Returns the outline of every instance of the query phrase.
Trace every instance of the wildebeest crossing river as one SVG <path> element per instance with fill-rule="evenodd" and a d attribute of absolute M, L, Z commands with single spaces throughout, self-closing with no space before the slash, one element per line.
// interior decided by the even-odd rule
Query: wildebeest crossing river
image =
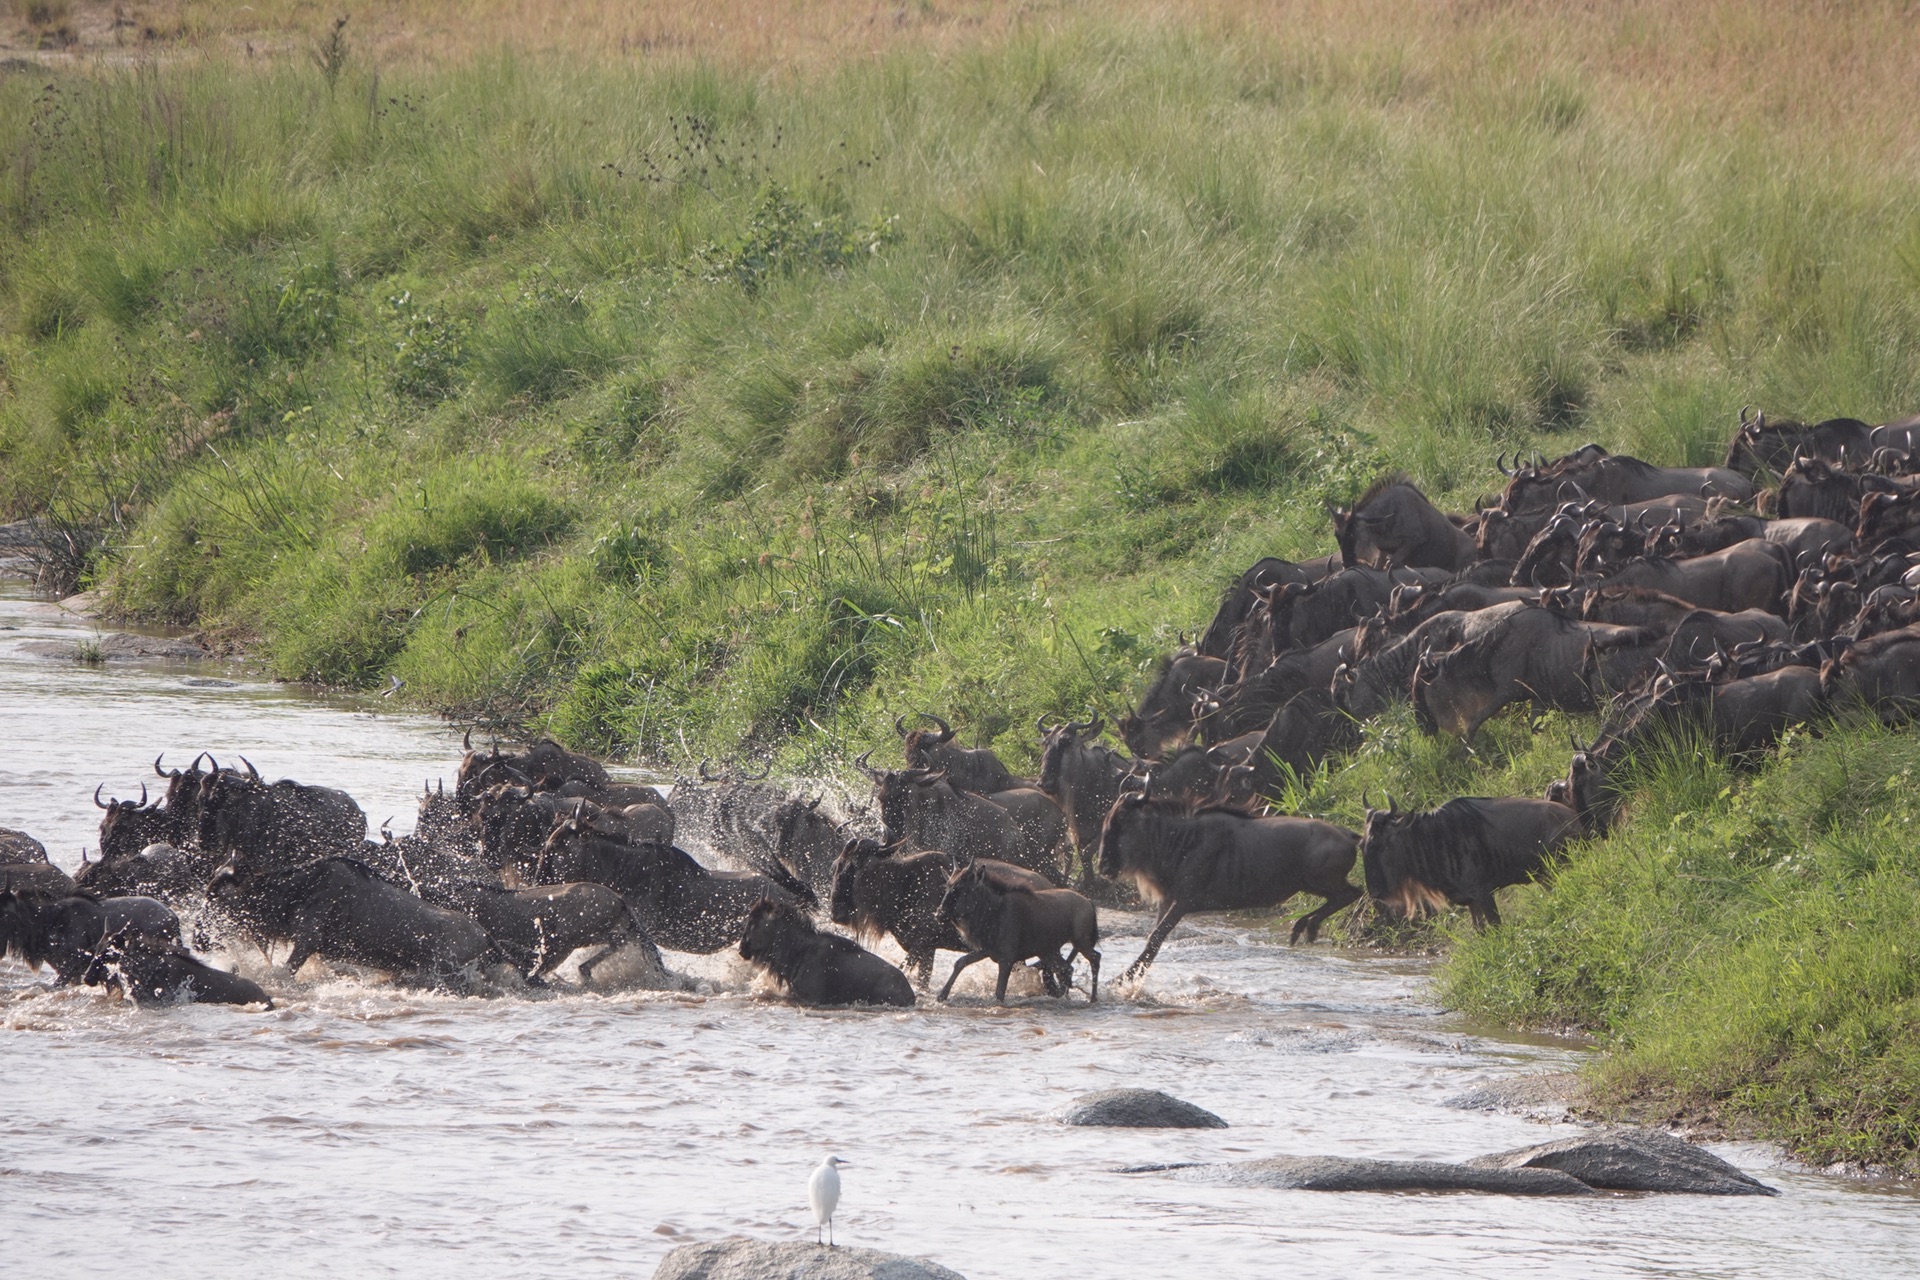
<path fill-rule="evenodd" d="M 768 999 L 732 954 L 666 957 L 698 990 L 489 999 L 434 994 L 346 976 L 301 984 L 240 958 L 279 1001 L 272 1012 L 193 1006 L 143 1011 L 92 989 L 55 989 L 14 961 L 0 964 L 0 1211 L 8 1257 L 47 1277 L 124 1269 L 183 1275 L 644 1276 L 674 1243 L 735 1232 L 794 1240 L 810 1234 L 806 1173 L 828 1150 L 852 1162 L 835 1226 L 841 1241 L 933 1257 L 970 1277 L 1367 1274 L 1813 1277 L 1909 1271 L 1920 1231 L 1920 1202 L 1909 1193 L 1799 1170 L 1759 1147 L 1717 1148 L 1784 1191 L 1780 1199 L 1632 1196 L 1553 1201 L 1481 1195 L 1348 1196 L 1193 1185 L 1113 1172 L 1124 1165 L 1314 1153 L 1455 1160 L 1565 1132 L 1520 1116 L 1448 1105 L 1488 1081 L 1576 1065 L 1578 1045 L 1490 1034 L 1432 1006 L 1423 962 L 1287 945 L 1261 922 L 1200 918 L 1175 933 L 1137 994 L 1103 989 L 1103 1003 L 990 1002 L 991 965 L 968 974 L 953 1005 L 824 1014 Z M 88 625 L 15 593 L 0 601 L 0 824 L 32 831 L 69 868 L 95 839 L 94 786 L 135 794 L 156 749 L 176 744 L 245 753 L 269 778 L 285 774 L 350 790 L 372 818 L 408 830 L 421 780 L 450 772 L 458 740 L 441 725 L 276 688 L 218 669 L 130 664 L 88 668 L 31 655 L 31 641 L 90 637 Z M 1162 1088 L 1227 1117 L 1224 1131 L 1067 1129 L 1047 1116 L 1077 1094 L 1128 1084 Z M 1104 943 L 1115 973 L 1139 950 L 1149 918 L 1103 912 Z"/>

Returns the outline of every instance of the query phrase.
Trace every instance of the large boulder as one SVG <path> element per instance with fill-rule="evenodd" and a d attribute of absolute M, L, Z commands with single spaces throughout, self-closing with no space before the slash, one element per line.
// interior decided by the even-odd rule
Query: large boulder
<path fill-rule="evenodd" d="M 928 1260 L 864 1248 L 823 1246 L 810 1242 L 767 1242 L 736 1236 L 713 1242 L 684 1245 L 672 1250 L 657 1267 L 653 1280 L 965 1280 L 959 1274 Z"/>
<path fill-rule="evenodd" d="M 1489 1170 L 1547 1169 L 1564 1172 L 1591 1186 L 1614 1191 L 1670 1192 L 1721 1195 L 1774 1195 L 1778 1192 L 1703 1149 L 1662 1131 L 1636 1128 L 1613 1128 L 1477 1158 L 1468 1163 L 1474 1168 Z"/>
<path fill-rule="evenodd" d="M 1209 1111 L 1156 1090 L 1125 1088 L 1100 1091 L 1079 1096 L 1060 1113 L 1059 1119 L 1067 1125 L 1141 1128 L 1227 1128 L 1227 1121 Z"/>
<path fill-rule="evenodd" d="M 14 864 L 45 863 L 49 861 L 44 846 L 36 839 L 24 832 L 0 827 L 0 864 Z"/>
<path fill-rule="evenodd" d="M 1345 1157 L 1319 1156 L 1311 1157 L 1278 1157 L 1231 1163 L 1139 1166 L 1121 1172 L 1165 1172 L 1180 1181 L 1209 1185 L 1298 1190 L 1361 1192 L 1475 1192 L 1520 1195 L 1589 1195 L 1593 1189 L 1575 1177 L 1549 1169 L 1493 1169 L 1440 1162 L 1384 1160 Z"/>

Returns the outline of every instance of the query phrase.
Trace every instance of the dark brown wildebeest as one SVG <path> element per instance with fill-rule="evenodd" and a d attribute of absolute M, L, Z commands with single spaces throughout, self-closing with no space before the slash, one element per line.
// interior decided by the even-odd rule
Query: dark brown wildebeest
<path fill-rule="evenodd" d="M 259 1004 L 270 1010 L 275 1007 L 267 992 L 251 979 L 210 966 L 180 947 L 164 949 L 136 949 L 120 954 L 117 959 L 120 984 L 139 1004 L 214 1003 L 241 1005 Z"/>
<path fill-rule="evenodd" d="M 1909 540 L 1914 531 L 1920 528 L 1920 489 L 1897 493 L 1868 493 L 1860 501 L 1858 520 L 1854 533 L 1860 547 L 1878 550 L 1894 539 Z M 1847 548 L 1833 547 L 1837 551 Z"/>
<path fill-rule="evenodd" d="M 1361 565 L 1377 568 L 1432 567 L 1460 572 L 1480 558 L 1473 539 L 1453 520 L 1433 506 L 1407 476 L 1397 473 L 1376 481 L 1351 508 L 1328 507 L 1345 569 Z"/>
<path fill-rule="evenodd" d="M 1282 587 L 1271 597 L 1270 610 L 1274 653 L 1312 648 L 1389 606 L 1394 588 L 1407 585 L 1444 583 L 1452 576 L 1448 571 L 1436 569 L 1401 569 L 1386 571 L 1360 567 L 1344 570 L 1310 587 Z"/>
<path fill-rule="evenodd" d="M 1828 707 L 1818 669 L 1790 664 L 1769 672 L 1710 686 L 1709 725 L 1715 744 L 1730 754 L 1745 755 L 1772 747 L 1789 728 L 1814 723 Z"/>
<path fill-rule="evenodd" d="M 1512 471 L 1500 505 L 1510 512 L 1532 511 L 1562 502 L 1570 485 L 1580 498 L 1592 498 L 1613 506 L 1664 499 L 1672 496 L 1723 497 L 1742 502 L 1750 501 L 1760 492 L 1757 485 L 1737 472 L 1723 467 L 1689 468 L 1660 468 L 1626 455 L 1609 455 L 1594 444 L 1550 464 Z"/>
<path fill-rule="evenodd" d="M 1357 720 L 1368 720 L 1410 697 L 1413 677 L 1421 655 L 1443 653 L 1498 627 L 1517 612 L 1537 607 L 1523 600 L 1504 603 L 1473 611 L 1449 611 L 1432 615 L 1409 632 L 1363 660 L 1337 672 L 1329 687 L 1334 703 L 1345 714 Z"/>
<path fill-rule="evenodd" d="M 1425 733 L 1445 732 L 1469 741 L 1483 722 L 1511 702 L 1526 701 L 1545 710 L 1592 711 L 1596 687 L 1626 688 L 1634 668 L 1652 663 L 1651 647 L 1660 637 L 1650 629 L 1578 622 L 1549 609 L 1522 606 L 1486 631 L 1443 654 L 1422 654 L 1415 670 L 1412 693 L 1417 722 Z"/>
<path fill-rule="evenodd" d="M 1533 880 L 1544 867 L 1548 856 L 1582 831 L 1579 816 L 1572 808 L 1554 801 L 1527 797 L 1483 798 L 1457 798 L 1427 813 L 1367 809 L 1361 849 L 1368 895 L 1405 917 L 1425 908 L 1442 909 L 1448 903 L 1468 905 L 1476 928 L 1501 923 L 1494 897 L 1498 888 Z"/>
<path fill-rule="evenodd" d="M 100 898 L 80 891 L 61 896 L 7 888 L 0 890 L 0 955 L 17 954 L 30 968 L 45 963 L 53 968 L 60 983 L 96 985 L 110 977 L 107 970 L 122 954 L 138 950 L 177 947 L 181 941 L 180 923 L 171 909 L 154 898 L 138 896 Z"/>
<path fill-rule="evenodd" d="M 1862 501 L 1867 495 L 1876 493 L 1899 494 L 1912 487 L 1895 478 L 1866 472 L 1845 470 L 1817 459 L 1803 457 L 1795 461 L 1784 474 L 1770 504 L 1772 515 L 1782 518 L 1824 518 L 1851 527 L 1857 524 Z"/>
<path fill-rule="evenodd" d="M 1640 557 L 1622 566 L 1607 579 L 1609 585 L 1648 587 L 1693 603 L 1698 607 L 1730 614 L 1756 608 L 1784 616 L 1788 591 L 1793 581 L 1788 558 L 1780 548 L 1763 539 L 1752 539 L 1715 553 L 1679 560 Z"/>
<path fill-rule="evenodd" d="M 1620 797 L 1606 784 L 1611 767 L 1607 757 L 1584 749 L 1575 741 L 1576 751 L 1570 761 L 1567 775 L 1549 784 L 1545 798 L 1574 810 L 1579 817 L 1584 834 L 1591 836 L 1604 834 L 1611 826 Z"/>
<path fill-rule="evenodd" d="M 1244 784 L 1256 797 L 1270 794 L 1285 781 L 1287 770 L 1296 778 L 1308 777 L 1326 758 L 1353 750 L 1360 744 L 1360 724 L 1336 706 L 1327 689 L 1302 692 L 1276 714 L 1247 760 L 1251 771 Z"/>
<path fill-rule="evenodd" d="M 1351 651 L 1357 627 L 1338 632 L 1313 648 L 1284 652 L 1259 671 L 1222 686 L 1209 697 L 1202 695 L 1197 705 L 1200 740 L 1213 746 L 1248 732 L 1258 732 L 1268 724 L 1276 713 L 1302 691 L 1327 688 L 1335 669 L 1352 659 Z"/>
<path fill-rule="evenodd" d="M 514 890 L 475 881 L 437 883 L 426 900 L 477 920 L 502 957 L 531 982 L 539 983 L 578 949 L 599 948 L 578 965 L 582 981 L 591 982 L 593 967 L 626 946 L 638 945 L 655 971 L 665 971 L 660 956 L 624 898 L 613 889 L 587 881 Z"/>
<path fill-rule="evenodd" d="M 983 796 L 1029 787 L 1029 781 L 1013 775 L 995 753 L 986 748 L 964 748 L 953 743 L 957 732 L 945 720 L 928 712 L 920 716 L 936 725 L 938 730 L 907 730 L 902 719 L 896 716 L 895 727 L 902 740 L 903 756 L 909 769 L 944 771 L 955 787 Z"/>
<path fill-rule="evenodd" d="M 562 826 L 551 835 L 534 874 L 538 883 L 592 882 L 613 889 L 628 901 L 646 934 L 664 949 L 706 955 L 738 942 L 749 909 L 763 898 L 817 907 L 814 891 L 789 873 L 779 878 L 757 873 L 709 870 L 678 847 L 613 841 Z"/>
<path fill-rule="evenodd" d="M 846 829 L 829 815 L 819 810 L 824 798 L 816 795 L 810 798 L 794 795 L 784 800 L 771 814 L 770 859 L 812 887 L 817 897 L 823 898 L 830 891 L 835 873 L 835 864 L 849 837 Z"/>
<path fill-rule="evenodd" d="M 1729 446 L 1724 466 L 1751 476 L 1782 474 L 1798 456 L 1805 455 L 1842 465 L 1859 465 L 1870 456 L 1875 447 L 1872 428 L 1864 422 L 1849 418 L 1830 419 L 1810 426 L 1793 420 L 1769 421 L 1766 414 L 1742 409 L 1739 426 Z"/>
<path fill-rule="evenodd" d="M 517 783 L 541 791 L 559 791 L 568 784 L 578 784 L 590 793 L 606 789 L 610 782 L 604 767 L 590 757 L 569 751 L 550 739 L 540 739 L 522 753 L 501 753 L 496 743 L 488 753 L 472 749 L 470 734 L 462 741 L 465 752 L 456 779 L 456 797 L 464 804 L 471 804 L 485 789 L 503 782 Z"/>
<path fill-rule="evenodd" d="M 1183 648 L 1162 661 L 1135 714 L 1121 718 L 1116 727 L 1129 751 L 1139 759 L 1153 759 L 1190 741 L 1194 733 L 1197 700 L 1224 682 L 1228 668 L 1226 659 L 1206 656 L 1190 648 Z"/>
<path fill-rule="evenodd" d="M 1757 641 L 1787 640 L 1789 628 L 1778 614 L 1754 608 L 1731 614 L 1701 609 L 1689 602 L 1648 588 L 1604 584 L 1586 593 L 1578 610 L 1583 620 L 1622 626 L 1644 626 L 1667 637 L 1663 660 L 1674 666 L 1690 666 L 1704 660 L 1716 650 Z"/>
<path fill-rule="evenodd" d="M 132 856 L 152 844 L 163 843 L 178 846 L 181 836 L 176 818 L 157 802 L 149 803 L 146 786 L 143 782 L 139 801 L 111 798 L 105 803 L 100 800 L 101 789 L 97 788 L 94 797 L 95 806 L 103 810 L 98 847 L 101 861 L 112 861 Z M 189 841 L 197 839 L 197 829 L 183 837 Z"/>
<path fill-rule="evenodd" d="M 958 960 L 937 999 L 945 1002 L 962 970 L 987 957 L 998 963 L 995 999 L 1003 1004 L 1012 968 L 1029 959 L 1038 959 L 1044 968 L 1055 968 L 1061 976 L 1059 998 L 1068 994 L 1073 956 L 1085 957 L 1090 967 L 1089 1002 L 1097 1002 L 1099 967 L 1097 910 L 1090 900 L 1068 888 L 1039 890 L 1009 881 L 988 868 L 976 865 L 957 870 L 950 878 L 936 913 L 939 919 L 951 924 L 971 948 Z M 1062 959 L 1063 948 L 1071 946 L 1073 955 Z"/>
<path fill-rule="evenodd" d="M 1538 590 L 1530 586 L 1492 585 L 1469 581 L 1456 581 L 1438 586 L 1420 585 L 1396 588 L 1385 615 L 1363 621 L 1355 630 L 1353 661 L 1365 658 L 1372 649 L 1371 638 L 1376 635 L 1403 635 L 1429 617 L 1442 612 L 1476 612 L 1497 605 L 1536 598 Z M 1511 572 L 1511 567 L 1502 576 L 1503 581 Z"/>
<path fill-rule="evenodd" d="M 1855 703 L 1871 709 L 1884 723 L 1893 724 L 1909 719 L 1920 704 L 1920 626 L 1885 632 L 1857 642 L 1827 664 L 1821 674 L 1823 691 L 1830 702 L 1840 707 Z"/>
<path fill-rule="evenodd" d="M 0 827 L 0 864 L 12 865 L 49 862 L 44 846 L 36 839 L 24 832 Z M 98 791 L 96 791 L 96 803 L 98 803 Z"/>
<path fill-rule="evenodd" d="M 1164 760 L 1147 765 L 1136 764 L 1133 773 L 1121 782 L 1121 793 L 1136 791 L 1155 799 L 1164 799 L 1192 807 L 1203 803 L 1218 790 L 1222 771 L 1235 761 L 1231 755 L 1223 756 L 1212 749 L 1195 745 L 1182 748 Z"/>
<path fill-rule="evenodd" d="M 910 982 L 898 969 L 843 936 L 820 932 L 805 914 L 788 903 L 763 900 L 751 907 L 739 946 L 739 955 L 775 977 L 792 997 L 803 1004 L 828 1007 L 863 1004 L 911 1007 L 916 1002 Z"/>
<path fill-rule="evenodd" d="M 85 862 L 75 873 L 74 884 L 87 892 L 103 896 L 148 896 L 171 902 L 203 892 L 209 873 L 198 856 L 164 843 L 154 843 L 131 855 Z"/>
<path fill-rule="evenodd" d="M 0 864 L 0 888 L 9 888 L 16 892 L 46 895 L 63 898 L 70 896 L 79 888 L 74 878 L 61 869 L 46 862 Z"/>
<path fill-rule="evenodd" d="M 1265 557 L 1243 573 L 1227 588 L 1213 618 L 1194 650 L 1198 655 L 1226 660 L 1232 654 L 1235 634 L 1252 613 L 1255 603 L 1277 587 L 1289 583 L 1306 585 L 1317 581 L 1344 567 L 1338 554 L 1299 563 Z"/>
<path fill-rule="evenodd" d="M 1127 970 L 1123 981 L 1145 971 L 1174 927 L 1188 914 L 1277 908 L 1297 893 L 1314 893 L 1326 899 L 1322 906 L 1296 920 L 1289 939 L 1315 941 L 1320 923 L 1361 895 L 1346 879 L 1354 863 L 1359 835 L 1321 820 L 1292 817 L 1254 817 L 1232 808 L 1190 812 L 1181 804 L 1122 793 L 1109 814 L 1101 837 L 1101 871 L 1111 879 L 1130 878 L 1145 898 L 1159 905 L 1160 914 L 1141 954 Z"/>
<path fill-rule="evenodd" d="M 245 775 L 222 770 L 211 774 L 201 781 L 198 847 L 205 859 L 223 864 L 237 861 L 244 870 L 291 867 L 325 857 L 358 855 L 367 838 L 367 820 L 359 805 L 346 792 L 282 779 L 269 786 L 248 763 Z"/>
<path fill-rule="evenodd" d="M 885 842 L 914 850 L 939 850 L 963 859 L 989 858 L 1026 867 L 1055 879 L 1059 873 L 1052 847 L 1036 845 L 1009 810 L 990 799 L 957 789 L 941 773 L 922 770 L 886 771 L 871 769 L 863 756 L 855 763 L 873 778 Z M 1060 817 L 1060 830 L 1064 833 L 1064 818 L 1055 807 L 1054 813 Z"/>
<path fill-rule="evenodd" d="M 951 924 L 940 919 L 937 911 L 951 873 L 957 869 L 955 860 L 941 852 L 901 853 L 864 837 L 848 841 L 835 865 L 830 900 L 830 917 L 835 924 L 851 928 L 866 939 L 891 934 L 906 953 L 909 970 L 920 987 L 928 983 L 936 949 L 965 952 L 969 948 Z M 975 863 L 1005 880 L 1045 891 L 1053 886 L 1036 873 L 1004 863 L 982 860 Z"/>
<path fill-rule="evenodd" d="M 285 940 L 292 945 L 285 966 L 294 974 L 313 955 L 382 969 L 406 980 L 444 986 L 486 955 L 491 945 L 485 930 L 471 918 L 427 903 L 377 876 L 370 868 L 351 858 L 331 857 L 289 869 L 244 870 L 228 863 L 210 881 L 209 898 L 234 914 L 265 950 L 273 943 Z"/>
<path fill-rule="evenodd" d="M 1920 453 L 1920 415 L 1880 424 L 1872 429 L 1871 440 L 1874 450 L 1891 449 L 1908 454 Z"/>
<path fill-rule="evenodd" d="M 1104 721 L 1097 715 L 1091 722 L 1067 722 L 1048 728 L 1045 717 L 1038 724 L 1044 741 L 1039 785 L 1067 815 L 1071 837 L 1082 862 L 1082 882 L 1090 880 L 1095 870 L 1095 851 L 1102 822 L 1131 766 L 1118 752 L 1097 743 Z"/>
<path fill-rule="evenodd" d="M 991 794 L 984 797 L 1006 811 L 1026 841 L 1029 849 L 1050 868 L 1059 866 L 1061 852 L 1069 850 L 1070 844 L 1067 816 L 1052 797 L 1036 787 L 1022 787 Z"/>
<path fill-rule="evenodd" d="M 1580 539 L 1585 529 L 1596 522 L 1565 514 L 1558 514 L 1545 524 L 1529 543 L 1515 563 L 1510 580 L 1513 585 L 1538 588 L 1562 586 L 1571 583 L 1574 577 Z"/>
<path fill-rule="evenodd" d="M 1829 552 L 1848 552 L 1856 539 L 1853 530 L 1836 521 L 1810 517 L 1772 520 L 1754 515 L 1728 515 L 1683 529 L 1672 525 L 1661 527 L 1647 543 L 1648 553 L 1678 558 L 1697 556 L 1722 550 L 1757 537 L 1782 548 L 1792 564 L 1816 563 Z"/>

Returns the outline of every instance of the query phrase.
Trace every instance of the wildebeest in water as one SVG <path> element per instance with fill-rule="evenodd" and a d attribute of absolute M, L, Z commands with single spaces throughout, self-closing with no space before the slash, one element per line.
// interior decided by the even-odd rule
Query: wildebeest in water
<path fill-rule="evenodd" d="M 963 969 L 988 957 L 998 964 L 995 999 L 1003 1003 L 1013 967 L 1028 959 L 1038 959 L 1044 968 L 1057 969 L 1060 981 L 1059 995 L 1065 997 L 1070 983 L 1071 957 L 1061 959 L 1064 947 L 1088 961 L 1090 968 L 1089 1002 L 1097 1002 L 1099 964 L 1097 910 L 1089 899 L 1068 889 L 1035 890 L 1028 885 L 1011 883 L 978 864 L 957 870 L 949 880 L 938 910 L 938 918 L 951 923 L 972 948 L 957 963 L 937 999 L 946 1000 Z"/>
<path fill-rule="evenodd" d="M 762 900 L 751 908 L 739 946 L 739 955 L 777 978 L 794 998 L 808 1005 L 880 1004 L 911 1008 L 915 1000 L 910 982 L 898 969 L 843 936 L 820 932 L 806 914 L 788 903 Z"/>
<path fill-rule="evenodd" d="M 1427 908 L 1442 909 L 1449 903 L 1468 905 L 1476 927 L 1501 923 L 1494 897 L 1496 889 L 1533 880 L 1552 852 L 1581 833 L 1580 815 L 1563 803 L 1527 797 L 1479 798 L 1455 798 L 1431 812 L 1401 812 L 1390 803 L 1386 810 L 1367 808 L 1362 853 L 1368 894 L 1407 917 Z"/>

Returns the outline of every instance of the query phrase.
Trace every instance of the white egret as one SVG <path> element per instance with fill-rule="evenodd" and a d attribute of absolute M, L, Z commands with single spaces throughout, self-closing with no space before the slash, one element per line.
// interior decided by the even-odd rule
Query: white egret
<path fill-rule="evenodd" d="M 818 1243 L 818 1227 L 826 1228 L 828 1247 L 833 1247 L 832 1220 L 839 1199 L 841 1186 L 838 1169 L 848 1165 L 837 1157 L 829 1154 L 813 1172 L 808 1182 L 809 1200 L 817 1222 L 816 1242 Z"/>

